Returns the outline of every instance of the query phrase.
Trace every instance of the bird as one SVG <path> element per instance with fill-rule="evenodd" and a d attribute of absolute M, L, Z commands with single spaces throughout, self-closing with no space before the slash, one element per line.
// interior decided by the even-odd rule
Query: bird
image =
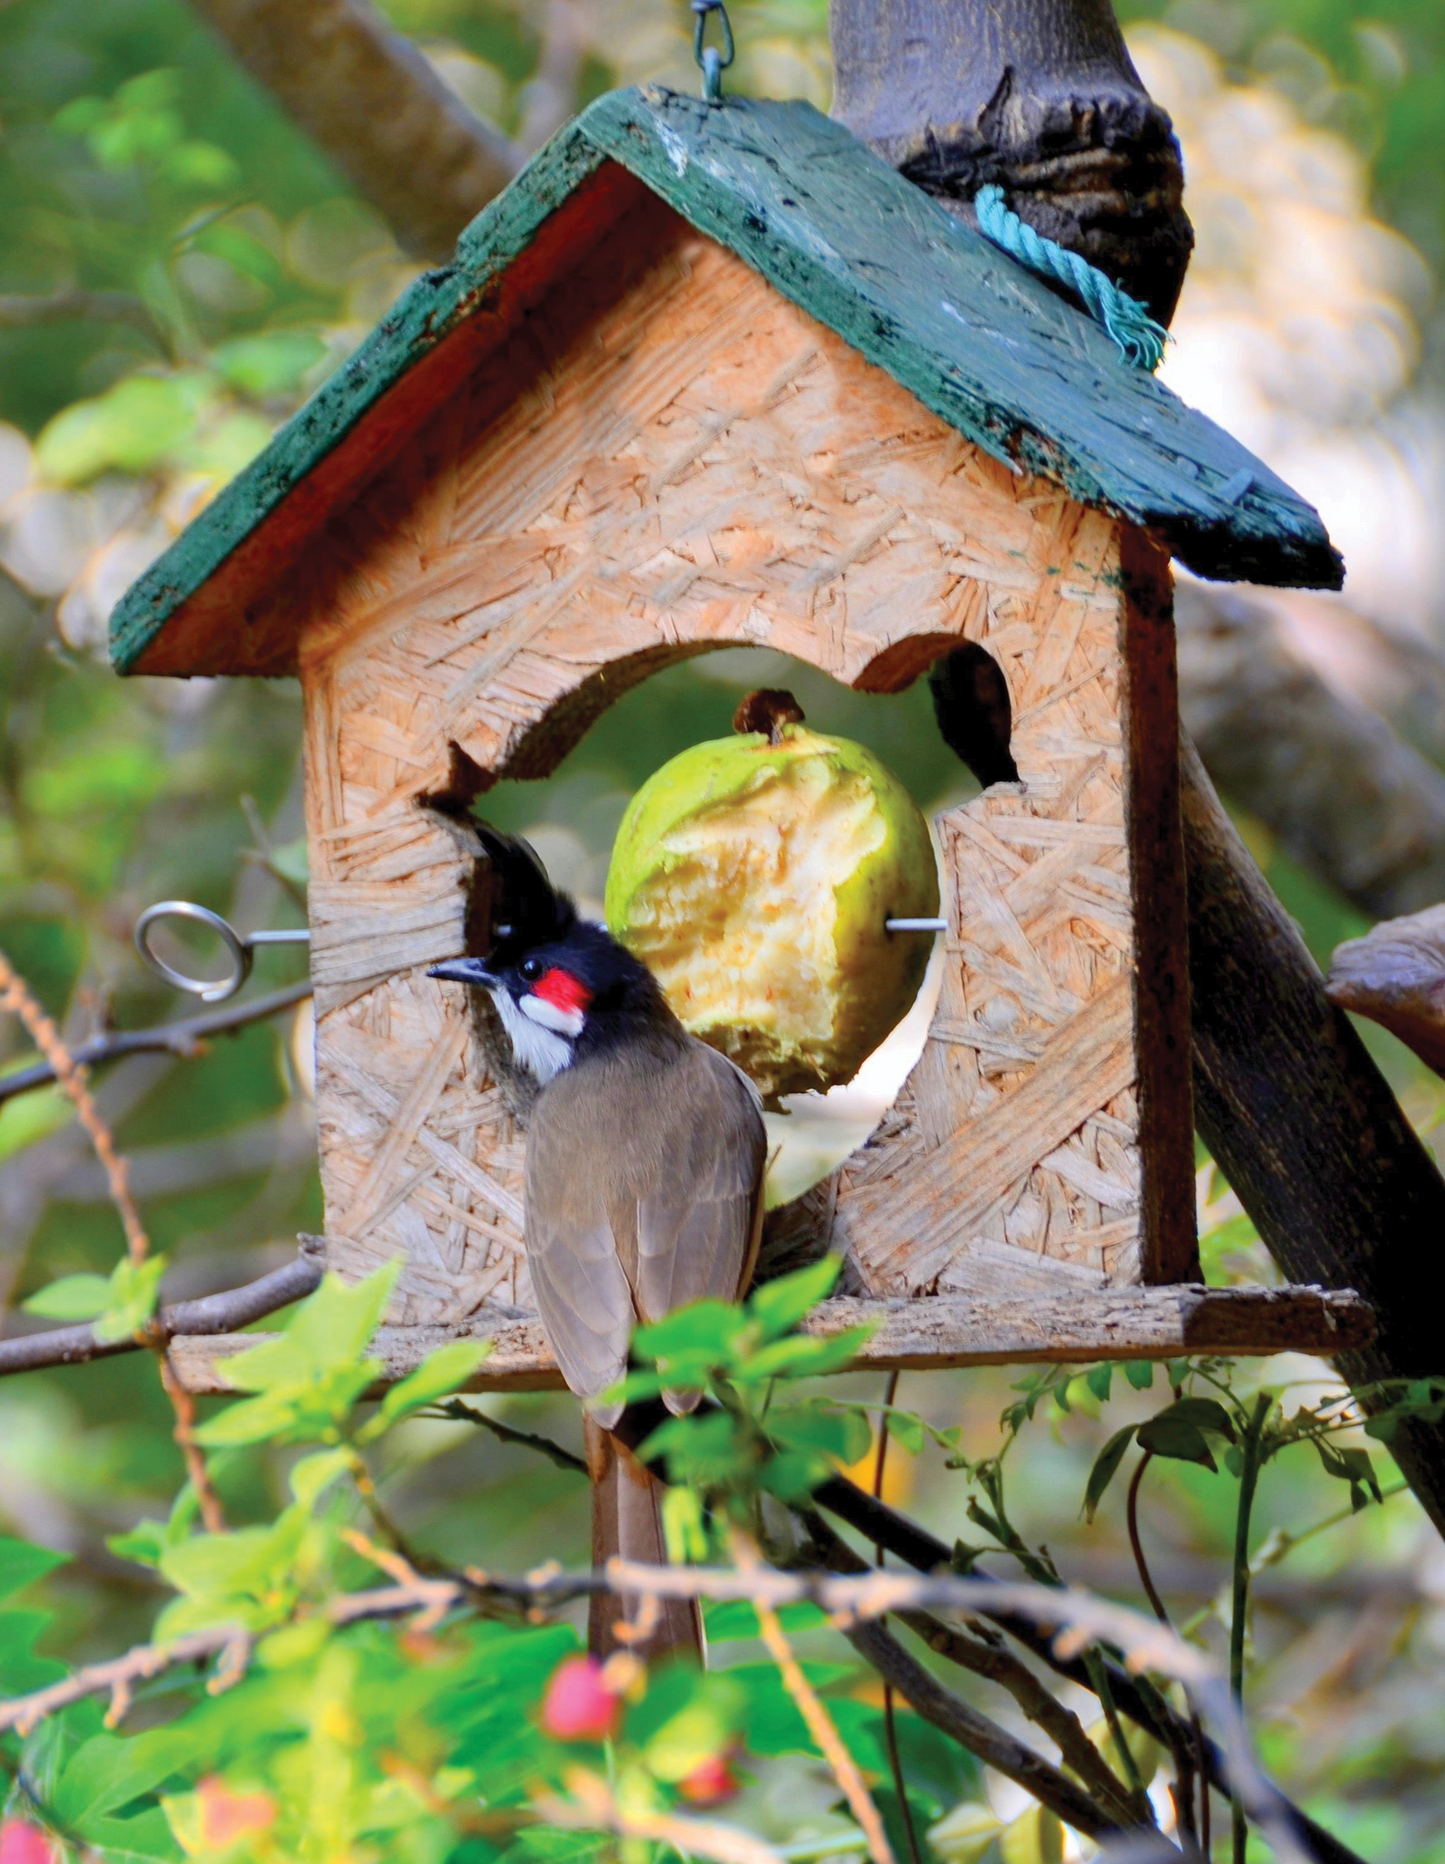
<path fill-rule="evenodd" d="M 593 1565 L 612 1557 L 662 1564 L 667 1559 L 661 1514 L 662 1482 L 635 1452 L 664 1411 L 603 1397 L 627 1372 L 633 1329 L 701 1297 L 740 1299 L 752 1278 L 761 1232 L 767 1144 L 759 1092 L 737 1065 L 684 1030 L 651 972 L 600 925 L 583 919 L 570 896 L 554 888 L 530 844 L 475 822 L 490 870 L 488 950 L 432 965 L 427 975 L 490 994 L 517 1065 L 538 1083 L 526 1132 L 524 1203 L 527 1260 L 541 1321 L 568 1388 L 583 1401 L 593 1508 Z M 638 1600 L 598 1593 L 589 1607 L 589 1647 L 601 1659 L 625 1645 L 649 1661 L 674 1652 L 703 1653 L 701 1623 L 695 1601 L 666 1602 L 651 1624 L 636 1621 Z M 697 1407 L 700 1393 L 664 1392 L 665 1411 L 680 1415 Z"/>

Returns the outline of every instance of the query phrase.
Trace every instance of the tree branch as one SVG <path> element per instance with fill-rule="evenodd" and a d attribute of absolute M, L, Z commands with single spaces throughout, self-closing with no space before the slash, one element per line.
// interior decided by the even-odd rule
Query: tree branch
<path fill-rule="evenodd" d="M 245 1286 L 161 1308 L 156 1318 L 161 1337 L 232 1332 L 311 1294 L 323 1276 L 318 1239 L 302 1238 L 302 1252 L 297 1260 Z M 71 1365 L 141 1349 L 144 1343 L 131 1335 L 114 1341 L 97 1341 L 93 1325 L 86 1324 L 0 1339 L 0 1376 L 47 1367 Z"/>
<path fill-rule="evenodd" d="M 881 1545 L 921 1573 L 948 1571 L 952 1552 L 940 1539 L 841 1476 L 833 1476 L 815 1491 L 814 1501 L 855 1529 L 866 1541 Z M 1103 1667 L 1117 1708 L 1172 1751 L 1188 1750 L 1193 1738 L 1188 1721 L 1176 1715 L 1156 1692 L 1147 1690 L 1118 1663 L 1106 1657 Z M 1065 1678 L 1094 1694 L 1094 1685 L 1084 1664 L 1075 1656 L 1062 1654 L 1036 1624 L 1007 1608 L 1002 1593 L 984 1593 L 975 1609 Z M 1287 1810 L 1322 1864 L 1365 1864 L 1358 1854 L 1291 1803 Z M 1224 1758 L 1215 1742 L 1206 1739 L 1204 1756 L 1210 1782 L 1222 1792 L 1229 1791 Z M 978 1572 L 974 1579 L 985 1585 L 1002 1583 Z"/>
<path fill-rule="evenodd" d="M 169 1053 L 181 1058 L 193 1058 L 204 1052 L 204 1043 L 211 1036 L 234 1033 L 257 1022 L 266 1020 L 308 999 L 314 993 L 310 980 L 259 997 L 249 1002 L 141 1030 L 109 1032 L 76 1046 L 71 1052 L 76 1065 L 89 1069 L 138 1053 Z M 17 1095 L 52 1082 L 56 1078 L 53 1066 L 44 1060 L 0 1078 L 0 1104 Z"/>
<path fill-rule="evenodd" d="M 502 137 L 472 114 L 408 40 L 392 29 L 366 0 L 193 0 L 193 5 L 255 77 L 385 219 L 403 248 L 442 263 L 451 259 L 457 236 L 481 208 L 509 182 L 518 165 L 516 153 Z"/>
<path fill-rule="evenodd" d="M 0 294 L 0 329 L 20 329 L 41 327 L 63 322 L 83 320 L 130 324 L 163 348 L 167 347 L 166 335 L 149 306 L 135 294 L 117 290 L 69 288 L 42 295 Z"/>
<path fill-rule="evenodd" d="M 1234 593 L 1183 583 L 1176 593 L 1182 715 L 1211 778 L 1268 826 L 1293 860 L 1375 918 L 1410 913 L 1445 898 L 1445 774 L 1403 741 L 1380 715 L 1339 695 L 1286 644 L 1270 609 Z"/>
<path fill-rule="evenodd" d="M 1000 1773 L 1014 1781 L 1071 1827 L 1096 1840 L 1131 1828 L 1133 1822 L 1123 1823 L 1103 1811 L 1093 1799 L 1056 1767 L 1000 1726 L 950 1693 L 878 1623 L 869 1621 L 844 1627 L 844 1634 L 863 1658 L 904 1697 L 922 1718 Z"/>
<path fill-rule="evenodd" d="M 1186 738 L 1181 759 L 1182 806 L 1191 918 L 1190 963 L 1196 1120 L 1208 1145 L 1288 1280 L 1354 1287 L 1374 1307 L 1378 1328 L 1374 1343 L 1339 1355 L 1339 1369 L 1369 1408 L 1370 1387 L 1384 1381 L 1440 1375 L 1445 1365 L 1433 1304 L 1421 1298 L 1431 1262 L 1445 1257 L 1445 1182 L 1344 1013 L 1333 1005 L 1298 929 L 1264 879 L 1222 809 L 1194 749 Z M 1412 1419 L 1400 1425 L 1390 1444 L 1406 1478 L 1438 1530 L 1445 1534 L 1445 1428 Z"/>
<path fill-rule="evenodd" d="M 1336 1006 L 1374 1020 L 1392 1032 L 1435 1072 L 1445 1077 L 1445 903 L 1379 924 L 1362 938 L 1343 942 L 1334 952 L 1325 991 Z"/>
<path fill-rule="evenodd" d="M 1127 1788 L 1114 1774 L 1097 1747 L 1089 1739 L 1077 1715 L 1060 1703 L 991 1630 L 985 1637 L 946 1623 L 921 1609 L 898 1612 L 897 1618 L 937 1655 L 1007 1690 L 1024 1714 L 1056 1745 L 1064 1762 L 1119 1824 L 1131 1825 L 1136 1821 Z M 857 1554 L 814 1513 L 802 1517 L 820 1564 L 837 1571 L 867 1571 L 869 1563 Z"/>

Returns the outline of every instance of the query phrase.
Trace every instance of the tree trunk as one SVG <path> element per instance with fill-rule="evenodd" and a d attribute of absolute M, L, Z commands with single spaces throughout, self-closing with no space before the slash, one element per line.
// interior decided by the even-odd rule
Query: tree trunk
<path fill-rule="evenodd" d="M 366 0 L 192 0 L 196 10 L 227 43 L 240 61 L 338 166 L 361 195 L 382 213 L 401 246 L 423 258 L 450 261 L 459 232 L 516 172 L 517 156 L 505 139 L 474 116 L 407 39 L 393 30 Z"/>
<path fill-rule="evenodd" d="M 1085 255 L 1166 321 L 1173 311 L 1194 239 L 1182 202 L 1183 171 L 1169 116 L 1149 98 L 1129 58 L 1109 0 L 832 0 L 831 27 L 835 74 L 834 114 L 894 166 L 966 219 L 977 187 L 993 181 L 1003 186 L 1010 206 L 1041 233 Z"/>

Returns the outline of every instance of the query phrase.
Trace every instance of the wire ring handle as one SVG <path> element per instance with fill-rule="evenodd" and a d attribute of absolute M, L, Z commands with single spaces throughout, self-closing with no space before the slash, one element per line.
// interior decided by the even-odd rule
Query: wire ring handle
<path fill-rule="evenodd" d="M 703 97 L 710 104 L 719 104 L 722 100 L 721 73 L 734 62 L 735 46 L 731 24 L 723 0 L 690 0 L 695 18 L 693 57 L 703 73 Z M 722 50 L 704 45 L 708 16 L 713 13 L 718 14 L 723 40 Z"/>
<path fill-rule="evenodd" d="M 221 1003 L 236 994 L 248 979 L 253 965 L 256 948 L 269 945 L 310 943 L 309 929 L 259 930 L 243 937 L 222 916 L 197 903 L 171 899 L 150 906 L 135 923 L 134 940 L 138 954 L 148 967 L 166 982 L 209 1003 Z M 216 933 L 231 960 L 228 974 L 218 979 L 199 978 L 179 970 L 158 955 L 150 944 L 151 929 L 165 918 L 186 919 Z"/>

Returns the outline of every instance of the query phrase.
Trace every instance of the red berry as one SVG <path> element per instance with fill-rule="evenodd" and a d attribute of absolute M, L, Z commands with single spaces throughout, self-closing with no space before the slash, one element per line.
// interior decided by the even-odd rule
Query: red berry
<path fill-rule="evenodd" d="M 680 1796 L 690 1804 L 702 1807 L 717 1806 L 733 1798 L 741 1788 L 727 1754 L 721 1752 L 706 1759 L 681 1781 L 679 1788 Z"/>
<path fill-rule="evenodd" d="M 206 1776 L 198 1784 L 196 1791 L 198 1818 L 198 1837 L 208 1851 L 222 1851 L 237 1843 L 245 1836 L 266 1830 L 275 1820 L 278 1808 L 270 1796 L 262 1792 L 238 1794 L 217 1776 Z"/>
<path fill-rule="evenodd" d="M 20 1819 L 11 1818 L 4 1821 L 0 1828 L 0 1864 L 55 1864 L 56 1853 L 45 1833 L 33 1824 Z"/>
<path fill-rule="evenodd" d="M 560 1740 L 603 1740 L 615 1732 L 620 1700 L 603 1682 L 603 1665 L 590 1656 L 569 1658 L 562 1663 L 552 1676 L 543 1702 L 541 1720 L 545 1732 Z"/>

